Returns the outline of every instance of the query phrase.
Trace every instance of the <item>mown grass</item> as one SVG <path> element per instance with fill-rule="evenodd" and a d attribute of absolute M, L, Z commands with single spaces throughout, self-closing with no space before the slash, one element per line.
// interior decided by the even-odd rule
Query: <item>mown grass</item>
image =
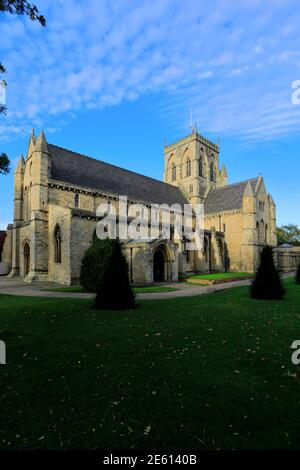
<path fill-rule="evenodd" d="M 157 286 L 142 286 L 138 287 L 134 287 L 133 290 L 136 293 L 160 293 L 177 291 L 179 289 L 173 288 L 175 287 Z"/>
<path fill-rule="evenodd" d="M 284 302 L 257 301 L 249 298 L 246 286 L 202 296 L 161 300 L 140 301 L 137 310 L 121 312 L 96 311 L 91 309 L 89 300 L 0 296 L 0 339 L 5 341 L 7 346 L 7 365 L 0 367 L 0 449 L 134 448 L 181 449 L 259 449 L 298 448 L 300 435 L 300 391 L 299 368 L 291 363 L 291 343 L 300 337 L 300 287 L 290 278 L 286 283 L 288 291 Z"/>
<path fill-rule="evenodd" d="M 251 273 L 247 273 L 227 272 L 222 272 L 220 273 L 202 274 L 198 274 L 187 276 L 184 277 L 184 280 L 189 279 L 195 279 L 212 280 L 216 280 L 234 278 L 240 278 L 247 277 L 251 276 Z"/>

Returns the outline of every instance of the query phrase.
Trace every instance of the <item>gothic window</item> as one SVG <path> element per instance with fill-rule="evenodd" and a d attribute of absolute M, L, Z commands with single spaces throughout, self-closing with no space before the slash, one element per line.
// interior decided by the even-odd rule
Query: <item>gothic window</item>
<path fill-rule="evenodd" d="M 75 195 L 74 202 L 75 208 L 78 208 L 79 206 L 79 195 L 77 192 Z"/>
<path fill-rule="evenodd" d="M 189 158 L 186 163 L 186 176 L 191 176 L 191 161 Z"/>
<path fill-rule="evenodd" d="M 199 165 L 198 172 L 199 176 L 203 176 L 203 157 L 201 154 L 199 160 Z"/>
<path fill-rule="evenodd" d="M 261 220 L 260 225 L 260 240 L 261 244 L 264 244 L 265 232 L 265 227 L 264 222 L 265 221 Z"/>
<path fill-rule="evenodd" d="M 176 167 L 174 163 L 172 165 L 172 181 L 175 181 L 176 179 Z"/>
<path fill-rule="evenodd" d="M 210 166 L 210 181 L 214 182 L 215 180 L 214 167 L 214 163 L 212 162 Z"/>
<path fill-rule="evenodd" d="M 266 223 L 265 230 L 265 244 L 268 244 L 268 226 Z"/>
<path fill-rule="evenodd" d="M 61 248 L 62 244 L 61 230 L 59 225 L 58 224 L 55 228 L 54 235 L 54 257 L 55 263 L 61 263 L 61 261 L 62 255 L 61 257 L 62 252 Z"/>

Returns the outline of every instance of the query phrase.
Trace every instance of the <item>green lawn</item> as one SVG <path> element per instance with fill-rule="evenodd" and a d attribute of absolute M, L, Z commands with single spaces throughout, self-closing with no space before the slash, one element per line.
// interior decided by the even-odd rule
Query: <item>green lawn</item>
<path fill-rule="evenodd" d="M 215 280 L 233 278 L 237 278 L 248 277 L 252 275 L 251 273 L 246 273 L 226 272 L 222 272 L 220 273 L 202 274 L 198 274 L 189 276 L 185 276 L 184 279 L 196 279 L 211 280 Z"/>
<path fill-rule="evenodd" d="M 136 293 L 156 293 L 171 292 L 179 290 L 173 287 L 157 286 L 142 286 L 140 287 L 134 287 L 133 290 Z"/>
<path fill-rule="evenodd" d="M 51 292 L 76 293 L 83 293 L 85 292 L 81 286 L 68 286 L 64 287 L 59 287 L 55 288 L 43 289 L 44 291 Z"/>
<path fill-rule="evenodd" d="M 137 310 L 122 312 L 98 312 L 89 308 L 90 301 L 77 299 L 56 299 L 0 296 L 0 339 L 6 341 L 8 365 L 0 366 L 0 449 L 102 448 L 215 449 L 243 449 L 298 448 L 300 436 L 300 368 L 291 363 L 291 343 L 300 337 L 300 288 L 289 278 L 287 298 L 282 302 L 258 301 L 249 299 L 247 286 L 198 297 L 141 301 Z"/>
<path fill-rule="evenodd" d="M 142 286 L 140 287 L 133 287 L 133 291 L 136 293 L 155 293 L 166 292 L 170 292 L 178 290 L 178 289 L 172 287 L 158 286 Z M 50 292 L 58 292 L 77 293 L 84 293 L 84 291 L 82 287 L 78 286 L 71 286 L 69 287 L 64 287 L 45 289 L 46 290 Z"/>

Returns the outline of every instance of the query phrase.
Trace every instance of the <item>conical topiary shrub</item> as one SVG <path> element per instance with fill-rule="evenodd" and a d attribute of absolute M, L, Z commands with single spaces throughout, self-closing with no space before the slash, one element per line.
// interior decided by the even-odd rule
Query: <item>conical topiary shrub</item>
<path fill-rule="evenodd" d="M 284 295 L 284 289 L 281 280 L 280 276 L 275 266 L 273 256 L 272 248 L 269 246 L 265 246 L 262 251 L 261 256 L 260 265 L 257 271 L 256 276 L 252 284 L 251 289 L 251 297 L 257 299 L 279 300 L 283 299 Z"/>
<path fill-rule="evenodd" d="M 300 263 L 299 263 L 296 274 L 296 278 L 294 279 L 296 279 L 296 283 L 300 285 Z"/>
<path fill-rule="evenodd" d="M 129 281 L 128 270 L 128 265 L 120 243 L 118 240 L 109 240 L 110 249 L 105 261 L 105 264 L 103 274 L 100 278 L 97 287 L 97 293 L 94 306 L 97 309 L 121 310 L 134 308 L 135 304 L 135 298 Z"/>
<path fill-rule="evenodd" d="M 84 290 L 88 292 L 92 292 L 96 293 L 99 283 L 104 271 L 104 267 L 106 263 L 106 259 L 110 252 L 111 248 L 110 240 L 108 238 L 103 240 L 96 237 L 95 236 L 91 245 L 87 250 L 82 260 L 81 266 L 80 283 Z"/>

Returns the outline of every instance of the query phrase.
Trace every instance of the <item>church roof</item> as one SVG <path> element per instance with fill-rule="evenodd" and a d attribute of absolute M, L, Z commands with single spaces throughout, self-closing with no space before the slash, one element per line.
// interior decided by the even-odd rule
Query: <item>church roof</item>
<path fill-rule="evenodd" d="M 252 179 L 218 188 L 211 189 L 205 202 L 204 205 L 205 214 L 210 214 L 242 208 L 243 195 L 249 181 L 254 193 L 259 178 Z"/>
<path fill-rule="evenodd" d="M 48 148 L 51 155 L 51 178 L 57 180 L 72 184 L 81 186 L 117 195 L 126 196 L 130 199 L 138 202 L 164 204 L 163 203 L 171 205 L 175 203 L 183 205 L 189 203 L 178 188 L 169 184 L 160 181 L 107 163 L 48 143 Z"/>

